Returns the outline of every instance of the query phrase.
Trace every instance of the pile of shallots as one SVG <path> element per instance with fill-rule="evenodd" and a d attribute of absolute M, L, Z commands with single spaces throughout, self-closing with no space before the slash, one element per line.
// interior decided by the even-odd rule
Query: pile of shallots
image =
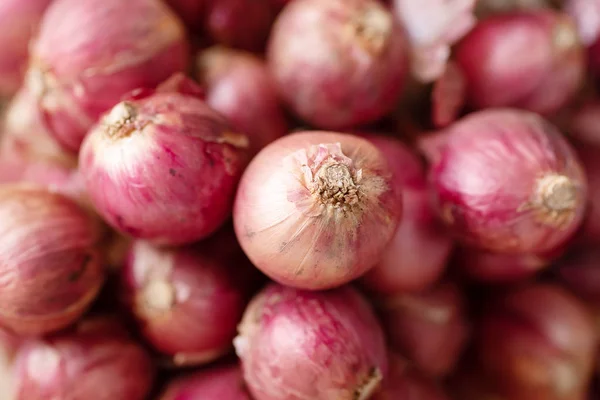
<path fill-rule="evenodd" d="M 1 0 L 0 15 L 0 400 L 600 400 L 600 0 Z"/>

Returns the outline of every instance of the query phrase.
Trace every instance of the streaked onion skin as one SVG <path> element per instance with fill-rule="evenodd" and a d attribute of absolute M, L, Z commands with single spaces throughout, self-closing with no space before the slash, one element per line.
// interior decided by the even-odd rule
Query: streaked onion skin
<path fill-rule="evenodd" d="M 31 335 L 47 333 L 68 326 L 81 316 L 97 295 L 105 279 L 98 247 L 102 232 L 97 221 L 73 201 L 61 195 L 52 193 L 36 186 L 10 185 L 0 185 L 0 219 L 2 223 L 0 231 L 0 315 L 0 323 L 18 333 Z"/>
<path fill-rule="evenodd" d="M 573 149 L 561 135 L 556 128 L 537 115 L 529 112 L 510 109 L 495 109 L 473 113 L 463 118 L 429 141 L 421 144 L 431 161 L 430 179 L 437 201 L 440 215 L 455 235 L 464 242 L 479 248 L 498 252 L 516 254 L 545 254 L 560 248 L 573 234 L 582 222 L 586 208 L 587 186 L 585 173 Z"/>
<path fill-rule="evenodd" d="M 27 79 L 27 87 L 36 95 L 47 125 L 56 138 L 68 149 L 77 152 L 87 132 L 102 114 L 118 103 L 122 96 L 134 89 L 141 87 L 154 87 L 176 72 L 184 71 L 188 61 L 188 48 L 182 23 L 161 0 L 54 0 L 42 19 L 40 30 L 31 48 L 31 62 Z"/>
<path fill-rule="evenodd" d="M 174 380 L 168 383 L 167 387 L 164 392 L 159 398 L 159 400 L 196 400 L 200 399 L 239 400 L 252 400 L 246 390 L 241 369 L 238 365 L 226 365 L 228 366 L 213 367 L 207 370 L 191 374 Z"/>
<path fill-rule="evenodd" d="M 300 288 L 321 289 L 339 286 L 358 277 L 374 266 L 392 238 L 401 219 L 402 199 L 384 156 L 366 140 L 353 135 L 329 132 L 307 131 L 290 134 L 270 144 L 253 159 L 243 176 L 237 192 L 233 213 L 236 235 L 242 247 L 252 262 L 263 272 L 280 283 Z"/>
<path fill-rule="evenodd" d="M 190 91 L 194 89 L 194 84 L 175 75 L 164 87 L 119 103 L 93 128 L 83 145 L 79 156 L 81 173 L 84 177 L 90 198 L 100 215 L 120 232 L 161 245 L 175 245 L 189 243 L 202 239 L 217 230 L 230 215 L 236 185 L 247 162 L 247 136 L 235 132 L 226 120 Z M 179 92 L 171 91 L 175 86 Z"/>
<path fill-rule="evenodd" d="M 348 286 L 324 292 L 303 291 L 275 284 L 271 284 L 256 296 L 247 309 L 239 328 L 239 335 L 234 341 L 236 351 L 241 360 L 246 384 L 255 400 L 295 400 L 306 399 L 323 400 L 338 399 L 343 400 L 368 400 L 379 388 L 382 378 L 387 375 L 388 363 L 383 332 L 369 304 L 355 290 Z"/>
<path fill-rule="evenodd" d="M 271 34 L 267 52 L 268 62 L 283 98 L 297 115 L 312 125 L 325 129 L 341 129 L 374 121 L 391 111 L 403 87 L 407 70 L 407 51 L 401 27 L 395 21 L 390 11 L 376 0 L 296 0 L 286 6 L 276 21 Z"/>

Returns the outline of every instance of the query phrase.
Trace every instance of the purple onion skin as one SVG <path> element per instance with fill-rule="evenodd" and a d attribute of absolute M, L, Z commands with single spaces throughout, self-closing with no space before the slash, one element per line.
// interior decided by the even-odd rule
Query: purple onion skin
<path fill-rule="evenodd" d="M 368 399 L 380 386 L 382 377 L 387 376 L 388 362 L 383 332 L 369 304 L 355 290 L 348 286 L 328 291 L 316 292 L 299 290 L 272 283 L 256 296 L 247 309 L 234 344 L 241 360 L 245 380 L 251 393 L 256 400 L 345 399 Z"/>
<path fill-rule="evenodd" d="M 213 367 L 209 369 L 176 379 L 170 382 L 164 392 L 159 398 L 159 400 L 194 400 L 205 399 L 209 400 L 213 399 L 224 400 L 252 400 L 246 389 L 241 369 L 238 365 L 231 365 L 229 366 Z"/>
<path fill-rule="evenodd" d="M 434 138 L 420 144 L 431 161 L 430 180 L 442 218 L 456 236 L 466 243 L 482 249 L 511 254 L 542 254 L 549 253 L 559 248 L 570 238 L 580 225 L 584 217 L 588 188 L 585 173 L 574 150 L 555 128 L 539 116 L 529 112 L 509 109 L 494 109 L 473 113 L 454 124 Z"/>

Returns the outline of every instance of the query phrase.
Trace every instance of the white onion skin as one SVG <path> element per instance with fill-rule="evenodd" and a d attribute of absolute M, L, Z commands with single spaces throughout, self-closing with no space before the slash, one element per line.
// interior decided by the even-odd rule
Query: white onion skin
<path fill-rule="evenodd" d="M 233 214 L 235 231 L 240 244 L 254 265 L 277 282 L 299 288 L 324 289 L 342 285 L 360 276 L 373 267 L 392 238 L 401 219 L 402 199 L 386 161 L 382 154 L 366 140 L 349 134 L 316 131 L 293 133 L 270 144 L 255 157 L 242 177 L 235 200 Z M 318 191 L 321 177 L 337 168 L 353 174 L 348 187 L 352 190 L 360 183 L 356 196 L 347 195 L 334 206 L 322 195 L 311 193 L 311 188 Z M 316 154 L 325 157 L 323 167 L 315 160 Z M 335 184 L 331 178 L 328 183 Z"/>

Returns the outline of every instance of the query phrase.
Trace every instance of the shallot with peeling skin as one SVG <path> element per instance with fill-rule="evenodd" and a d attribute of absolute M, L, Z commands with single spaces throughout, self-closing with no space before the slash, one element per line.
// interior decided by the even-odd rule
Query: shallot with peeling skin
<path fill-rule="evenodd" d="M 531 11 L 517 11 L 491 17 L 482 21 L 459 43 L 455 53 L 455 60 L 466 77 L 468 102 L 473 108 L 513 107 L 520 108 L 543 114 L 552 114 L 569 102 L 581 87 L 585 74 L 585 53 L 574 24 L 569 15 L 548 9 Z"/>
<path fill-rule="evenodd" d="M 396 232 L 402 213 L 402 197 L 385 157 L 377 148 L 366 140 L 351 134 L 314 131 L 293 133 L 270 144 L 253 159 L 243 176 L 237 192 L 233 215 L 236 234 L 242 247 L 252 262 L 263 272 L 279 283 L 306 289 L 325 289 L 342 285 L 360 276 L 375 265 Z"/>
<path fill-rule="evenodd" d="M 387 7 L 376 0 L 295 0 L 286 6 L 276 21 L 269 42 L 267 56 L 270 68 L 283 98 L 295 113 L 307 122 L 324 129 L 341 129 L 375 121 L 393 109 L 403 87 L 407 70 L 407 53 L 403 31 Z"/>
<path fill-rule="evenodd" d="M 194 242 L 214 233 L 229 217 L 237 183 L 247 160 L 248 140 L 246 136 L 235 132 L 226 120 L 195 95 L 194 84 L 175 76 L 155 91 L 148 91 L 117 104 L 92 130 L 86 139 L 79 154 L 80 170 L 85 179 L 90 199 L 102 217 L 120 232 L 161 245 L 176 245 Z"/>
<path fill-rule="evenodd" d="M 16 400 L 142 400 L 147 398 L 154 380 L 154 367 L 151 359 L 144 349 L 129 337 L 121 326 L 101 320 L 83 320 L 74 330 L 40 339 L 32 339 L 21 348 L 17 356 L 15 370 Z"/>
<path fill-rule="evenodd" d="M 275 85 L 263 60 L 250 53 L 217 46 L 201 52 L 197 59 L 197 76 L 202 85 L 206 90 L 206 102 L 214 109 L 222 114 L 241 131 L 247 133 L 250 143 L 250 151 L 254 155 L 265 146 L 288 132 L 288 125 Z"/>
<path fill-rule="evenodd" d="M 161 0 L 54 0 L 43 17 L 39 33 L 31 48 L 31 61 L 27 79 L 27 87 L 37 96 L 38 106 L 44 115 L 44 121 L 52 133 L 67 149 L 76 152 L 87 132 L 102 114 L 118 103 L 123 95 L 138 87 L 154 87 L 176 72 L 184 71 L 188 61 L 188 49 L 183 24 Z"/>
<path fill-rule="evenodd" d="M 236 351 L 241 360 L 246 384 L 255 400 L 368 400 L 379 390 L 383 377 L 387 376 L 388 362 L 383 332 L 370 306 L 360 294 L 349 286 L 322 292 L 304 291 L 271 283 L 250 302 L 239 328 L 239 334 L 234 341 Z"/>
<path fill-rule="evenodd" d="M 214 367 L 205 371 L 196 372 L 186 376 L 181 377 L 169 382 L 164 392 L 159 398 L 159 400 L 196 400 L 200 399 L 239 400 L 252 400 L 246 389 L 241 369 L 238 365 L 225 365 L 227 366 Z"/>
<path fill-rule="evenodd" d="M 71 200 L 61 195 L 52 193 L 38 187 L 18 185 L 0 185 L 0 277 L 0 323 L 14 331 L 23 334 L 42 334 L 63 328 L 71 324 L 83 314 L 99 292 L 104 280 L 104 275 L 98 247 L 102 232 L 98 221 Z"/>
<path fill-rule="evenodd" d="M 205 364 L 218 358 L 232 349 L 231 342 L 236 334 L 236 328 L 245 308 L 247 295 L 240 277 L 244 275 L 243 265 L 227 265 L 206 246 L 197 245 L 193 247 L 168 249 L 155 248 L 146 242 L 135 241 L 131 249 L 122 275 L 125 301 L 138 321 L 142 335 L 157 350 L 168 357 L 176 366 Z"/>
<path fill-rule="evenodd" d="M 435 193 L 441 217 L 457 237 L 477 248 L 498 252 L 517 254 L 546 254 L 560 248 L 572 237 L 584 218 L 588 189 L 585 173 L 574 150 L 556 128 L 539 116 L 530 112 L 508 109 L 493 109 L 470 114 L 438 134 L 422 140 L 421 146 L 431 162 L 430 181 Z"/>

